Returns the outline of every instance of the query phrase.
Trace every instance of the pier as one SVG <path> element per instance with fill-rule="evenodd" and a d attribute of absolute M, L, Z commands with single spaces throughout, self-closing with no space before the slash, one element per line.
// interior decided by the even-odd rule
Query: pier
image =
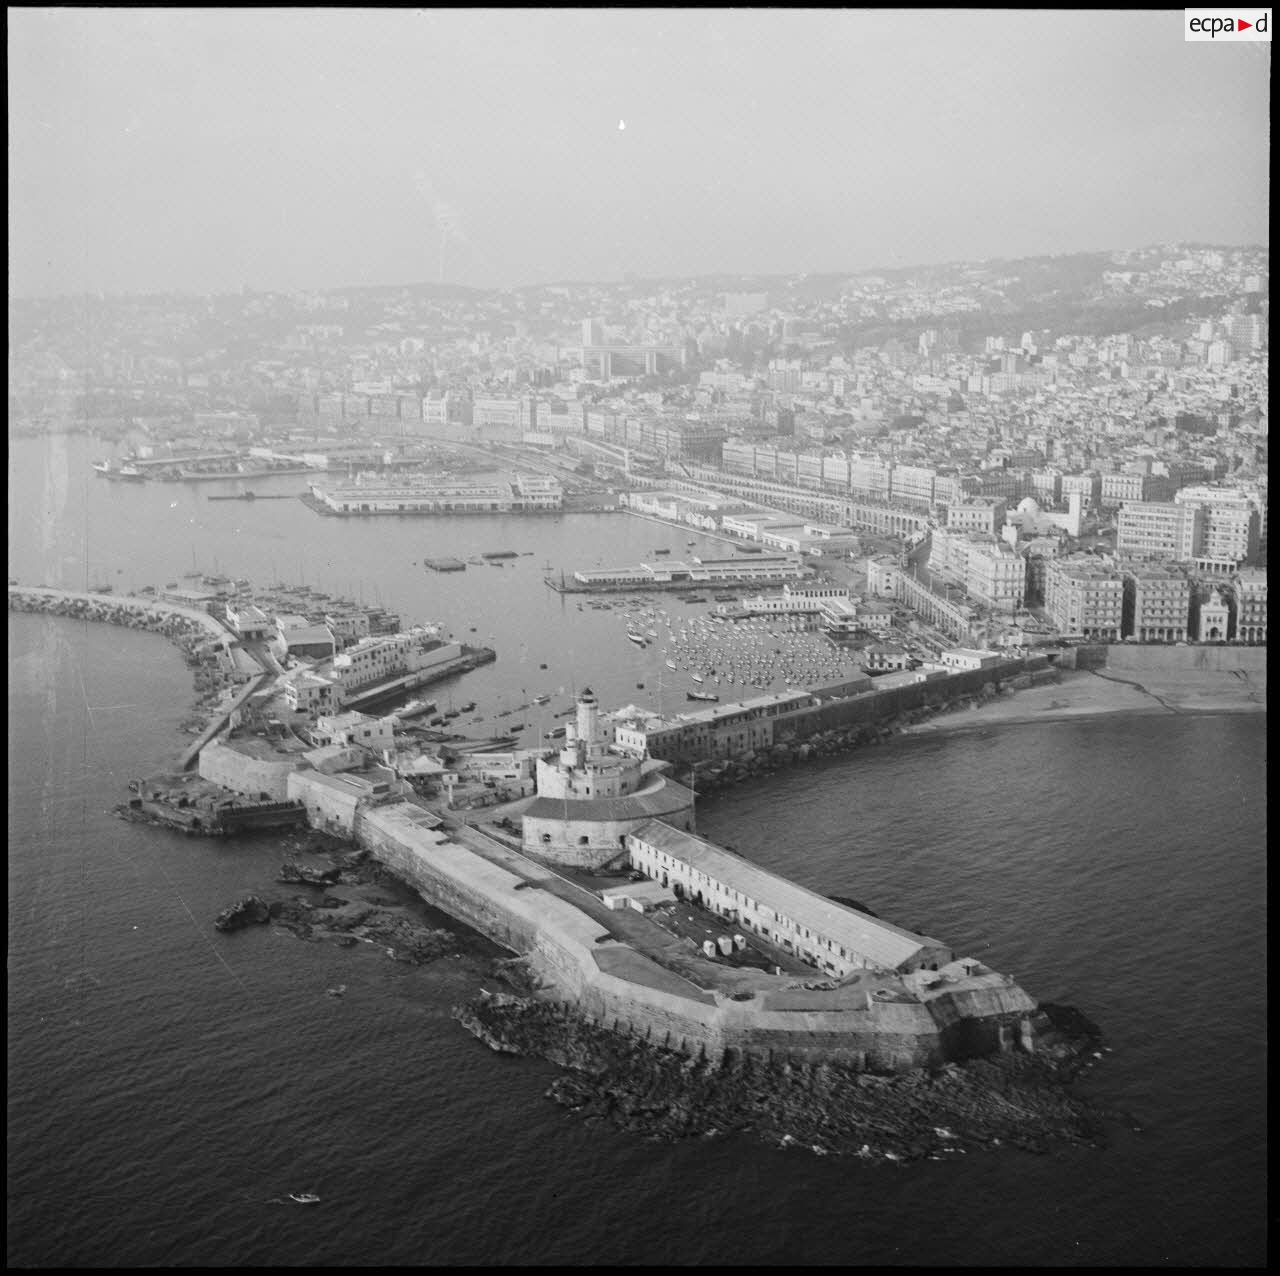
<path fill-rule="evenodd" d="M 13 611 L 62 615 L 75 619 L 120 625 L 158 633 L 182 645 L 184 639 L 198 638 L 219 643 L 224 653 L 239 644 L 235 636 L 212 616 L 195 608 L 131 596 L 108 595 L 36 586 L 10 586 L 8 591 L 9 609 Z M 218 706 L 193 743 L 182 751 L 178 763 L 179 770 L 188 770 L 195 764 L 201 748 L 228 726 L 233 715 L 250 697 L 273 677 L 250 653 L 245 652 L 261 672 L 250 677 L 231 700 Z"/>

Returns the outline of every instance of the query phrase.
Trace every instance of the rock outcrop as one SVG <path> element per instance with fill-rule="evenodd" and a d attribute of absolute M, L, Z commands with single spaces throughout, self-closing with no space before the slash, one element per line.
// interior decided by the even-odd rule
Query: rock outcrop
<path fill-rule="evenodd" d="M 215 929 L 225 932 L 241 929 L 249 925 L 266 923 L 272 918 L 271 906 L 257 895 L 248 895 L 220 912 L 214 921 Z"/>
<path fill-rule="evenodd" d="M 1005 1145 L 1041 1152 L 1056 1142 L 1097 1145 L 1105 1140 L 1105 1121 L 1122 1116 L 1095 1109 L 1069 1091 L 1068 1081 L 1101 1052 L 1098 1030 L 1070 1007 L 1041 1007 L 1055 1029 L 1042 1037 L 1045 1049 L 1033 1055 L 1016 1053 L 891 1076 L 875 1075 L 832 1064 L 811 1065 L 732 1055 L 721 1061 L 697 1060 L 623 1036 L 585 1021 L 564 1005 L 498 993 L 455 1007 L 454 1018 L 493 1050 L 546 1058 L 567 1070 L 549 1087 L 548 1097 L 583 1116 L 655 1139 L 670 1140 L 734 1132 L 749 1133 L 777 1146 L 805 1146 L 818 1153 L 883 1157 L 894 1162 L 953 1156 L 975 1148 Z"/>

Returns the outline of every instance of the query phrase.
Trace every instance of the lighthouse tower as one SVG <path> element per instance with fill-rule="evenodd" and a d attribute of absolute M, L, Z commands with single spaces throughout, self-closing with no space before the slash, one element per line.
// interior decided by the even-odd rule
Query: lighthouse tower
<path fill-rule="evenodd" d="M 609 727 L 601 719 L 598 699 L 588 687 L 578 697 L 574 722 L 566 725 L 565 747 L 536 764 L 537 796 L 522 815 L 524 852 L 546 861 L 595 868 L 622 854 L 622 836 L 649 818 L 660 817 L 685 830 L 692 828 L 694 794 L 665 776 L 670 764 L 612 751 Z"/>

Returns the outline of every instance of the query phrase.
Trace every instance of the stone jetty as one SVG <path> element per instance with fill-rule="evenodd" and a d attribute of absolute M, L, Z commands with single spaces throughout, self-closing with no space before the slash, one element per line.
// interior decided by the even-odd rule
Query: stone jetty
<path fill-rule="evenodd" d="M 73 591 L 41 586 L 9 585 L 8 594 L 9 611 L 56 615 L 98 623 L 112 624 L 160 634 L 178 646 L 193 669 L 196 692 L 195 714 L 183 725 L 198 738 L 183 752 L 179 765 L 182 770 L 192 765 L 201 747 L 225 726 L 232 712 L 270 675 L 252 658 L 249 666 L 260 672 L 246 676 L 231 652 L 239 646 L 238 638 L 206 611 L 145 597 Z M 232 699 L 226 694 L 238 684 L 242 684 Z"/>

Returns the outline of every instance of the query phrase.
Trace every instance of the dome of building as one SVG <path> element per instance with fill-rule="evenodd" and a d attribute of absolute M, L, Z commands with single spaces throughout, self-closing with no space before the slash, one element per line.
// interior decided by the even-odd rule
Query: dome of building
<path fill-rule="evenodd" d="M 1038 516 L 1041 512 L 1041 508 L 1036 500 L 1029 496 L 1022 499 L 1016 508 L 1016 512 L 1020 514 L 1028 514 L 1034 516 Z"/>

